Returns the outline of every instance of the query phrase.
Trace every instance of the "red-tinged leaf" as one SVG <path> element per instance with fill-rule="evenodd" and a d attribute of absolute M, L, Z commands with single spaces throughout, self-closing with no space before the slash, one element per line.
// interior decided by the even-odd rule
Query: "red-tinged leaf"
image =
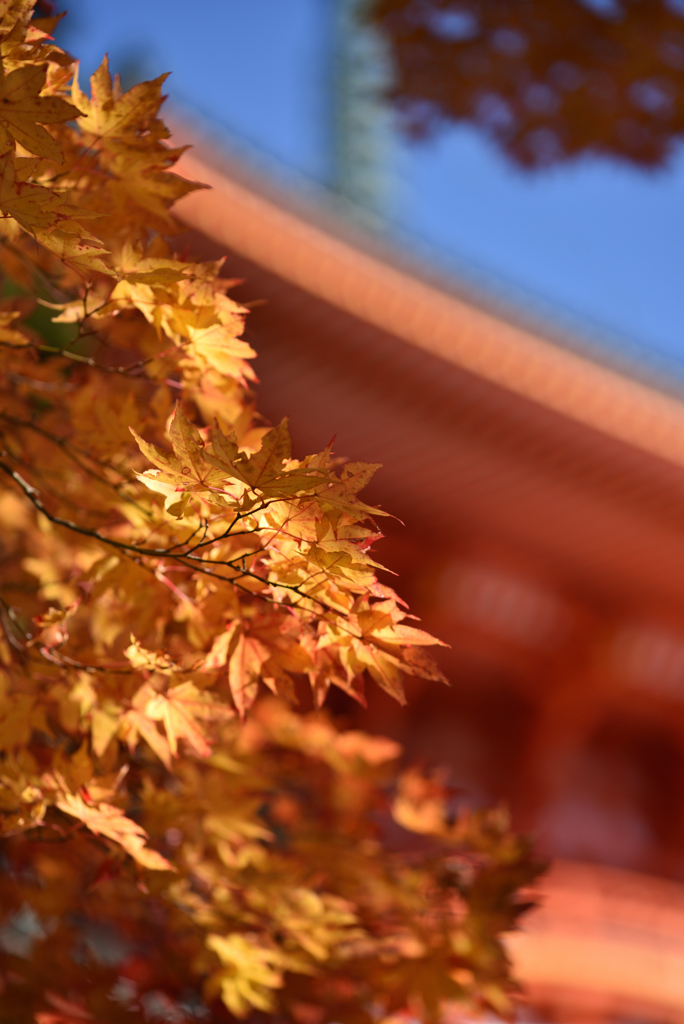
<path fill-rule="evenodd" d="M 355 641 L 354 646 L 355 652 L 361 663 L 367 670 L 371 676 L 382 688 L 402 705 L 406 704 L 406 700 L 399 663 L 396 657 L 385 652 L 371 644 L 363 644 Z"/>
<path fill-rule="evenodd" d="M 47 1011 L 38 1011 L 34 1018 L 35 1024 L 82 1024 L 83 1021 L 89 1021 L 93 1020 L 91 1015 L 85 1016 L 77 1015 L 72 1012 L 67 1013 Z"/>
<path fill-rule="evenodd" d="M 196 756 L 204 758 L 211 754 L 211 747 L 204 731 L 198 724 L 197 720 L 211 720 L 218 722 L 233 717 L 234 713 L 230 708 L 214 700 L 208 695 L 198 690 L 193 684 L 188 682 L 172 688 L 165 694 L 156 694 L 147 702 L 144 713 L 148 718 L 163 723 L 172 757 L 178 754 L 178 740 L 184 740 Z"/>
<path fill-rule="evenodd" d="M 335 746 L 337 752 L 348 758 L 357 758 L 369 764 L 374 766 L 398 759 L 401 755 L 403 749 L 396 741 L 380 736 L 374 736 L 355 730 L 351 730 L 337 735 Z"/>
<path fill-rule="evenodd" d="M 358 520 L 379 515 L 388 515 L 388 513 L 364 503 L 358 499 L 357 495 L 370 481 L 381 465 L 357 462 L 352 462 L 344 466 L 339 478 L 333 477 L 330 482 L 318 488 L 316 492 L 322 504 L 347 514 Z"/>
<path fill-rule="evenodd" d="M 416 676 L 433 681 L 442 683 L 448 686 L 450 685 L 450 681 L 431 657 L 425 651 L 420 648 L 413 648 L 409 647 L 402 650 L 402 660 L 407 674 Z"/>
<path fill-rule="evenodd" d="M 126 658 L 135 669 L 150 672 L 157 672 L 167 675 L 177 671 L 178 667 L 168 654 L 162 650 L 151 651 L 142 646 L 135 636 L 131 633 L 131 643 L 124 651 Z"/>
<path fill-rule="evenodd" d="M 56 806 L 65 813 L 80 820 L 94 834 L 101 835 L 114 841 L 142 865 L 153 870 L 175 870 L 171 864 L 159 853 L 146 847 L 145 842 L 148 837 L 144 829 L 130 818 L 118 807 L 105 803 L 94 805 L 87 805 L 81 796 L 65 792 L 56 802 Z"/>
<path fill-rule="evenodd" d="M 233 650 L 237 642 L 237 636 L 240 628 L 240 624 L 239 620 L 233 620 L 226 629 L 215 638 L 211 649 L 201 662 L 201 666 L 204 671 L 215 671 L 220 669 L 226 665 Z"/>
<path fill-rule="evenodd" d="M 203 441 L 197 428 L 188 420 L 179 404 L 177 404 L 169 429 L 169 434 L 175 456 L 180 464 L 180 470 L 183 475 L 191 475 L 201 481 L 208 467 L 203 449 Z"/>
<path fill-rule="evenodd" d="M 91 736 L 92 750 L 96 757 L 102 757 L 107 749 L 111 741 L 118 732 L 121 722 L 121 710 L 116 708 L 96 708 L 91 709 Z"/>
<path fill-rule="evenodd" d="M 372 631 L 373 640 L 391 645 L 407 646 L 448 646 L 444 643 L 436 639 L 426 632 L 417 628 L 400 624 L 392 624 Z"/>
<path fill-rule="evenodd" d="M 229 436 L 222 433 L 217 422 L 213 430 L 212 441 L 207 456 L 208 461 L 217 468 L 225 471 L 227 475 L 240 475 L 235 464 L 241 454 L 234 434 Z"/>
<path fill-rule="evenodd" d="M 252 705 L 257 695 L 262 666 L 270 656 L 270 650 L 265 645 L 255 638 L 240 632 L 234 649 L 231 655 L 228 670 L 229 686 L 238 712 L 242 718 Z"/>
<path fill-rule="evenodd" d="M 52 607 L 44 614 L 34 618 L 34 623 L 39 629 L 26 645 L 30 647 L 34 646 L 50 650 L 61 647 L 69 638 L 69 621 L 76 613 L 80 604 L 80 598 L 77 598 L 70 606 L 64 609 Z"/>
<path fill-rule="evenodd" d="M 45 992 L 45 1000 L 61 1015 L 60 1020 L 77 1021 L 88 1021 L 93 1019 L 91 1014 L 84 1005 L 65 998 L 57 993 L 49 990 Z M 36 1016 L 37 1022 L 41 1015 Z"/>
<path fill-rule="evenodd" d="M 141 451 L 147 459 L 160 469 L 168 473 L 171 478 L 176 479 L 180 482 L 184 480 L 179 461 L 175 455 L 145 441 L 132 426 L 128 428 L 136 441 Z"/>
<path fill-rule="evenodd" d="M 144 739 L 170 772 L 172 766 L 172 757 L 170 747 L 167 739 L 158 729 L 156 723 L 147 716 L 144 711 L 132 709 L 124 714 L 122 721 L 129 749 L 134 749 L 137 745 L 140 736 Z"/>
<path fill-rule="evenodd" d="M 281 667 L 275 659 L 271 658 L 262 666 L 261 677 L 264 683 L 274 695 L 283 699 L 292 704 L 296 703 L 296 694 L 293 679 Z"/>
<path fill-rule="evenodd" d="M 83 231 L 62 230 L 60 226 L 65 222 L 57 217 L 53 225 L 50 217 L 46 225 L 34 224 L 31 233 L 40 243 L 67 264 L 82 271 L 87 270 L 107 275 L 113 275 L 112 267 L 105 258 L 110 252 L 100 244 L 94 236 Z"/>
<path fill-rule="evenodd" d="M 244 477 L 253 489 L 262 489 L 265 484 L 282 473 L 283 461 L 291 458 L 292 450 L 288 422 L 286 418 L 264 436 L 261 448 L 246 461 L 242 470 Z"/>

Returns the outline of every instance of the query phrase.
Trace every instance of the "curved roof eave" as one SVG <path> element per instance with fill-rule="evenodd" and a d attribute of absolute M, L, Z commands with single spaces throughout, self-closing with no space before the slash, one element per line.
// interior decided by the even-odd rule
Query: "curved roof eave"
<path fill-rule="evenodd" d="M 518 975 L 529 993 L 542 1001 L 549 996 L 576 1016 L 604 1019 L 641 1017 L 681 1022 L 684 1018 L 684 982 L 681 966 L 684 949 L 684 888 L 677 883 L 612 867 L 557 860 L 537 888 L 542 903 L 522 920 L 522 929 L 506 937 L 506 945 L 513 958 Z"/>
<path fill-rule="evenodd" d="M 521 325 L 415 277 L 373 253 L 271 198 L 264 190 L 216 167 L 217 159 L 198 150 L 183 155 L 176 169 L 186 178 L 207 183 L 212 188 L 191 193 L 179 202 L 174 210 L 185 224 L 299 287 L 354 316 L 444 360 L 538 404 L 678 466 L 684 466 L 684 401 L 566 348 Z"/>

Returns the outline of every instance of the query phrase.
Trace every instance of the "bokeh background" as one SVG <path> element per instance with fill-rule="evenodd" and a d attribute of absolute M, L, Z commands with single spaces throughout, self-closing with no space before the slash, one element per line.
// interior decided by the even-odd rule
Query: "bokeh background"
<path fill-rule="evenodd" d="M 190 7 L 179 0 L 72 1 L 58 38 L 82 59 L 82 77 L 91 74 L 106 53 L 127 84 L 171 71 L 167 86 L 170 104 L 203 121 L 218 141 L 244 152 L 293 186 L 300 177 L 346 194 L 381 217 L 398 246 L 412 249 L 465 279 L 570 326 L 615 357 L 627 356 L 681 377 L 684 326 L 679 269 L 683 245 L 684 154 L 678 141 L 684 128 L 684 6 L 674 0 L 622 3 L 617 0 L 551 0 L 516 4 L 506 0 L 360 3 L 355 0 L 197 0 Z M 375 14 L 378 32 L 360 37 L 356 12 Z M 406 91 L 389 104 L 377 99 L 399 83 Z M 438 96 L 432 105 L 420 95 L 420 77 L 428 79 L 425 94 Z M 478 28 L 483 10 L 491 13 L 483 39 Z M 461 102 L 439 86 L 440 79 L 465 97 Z M 562 133 L 574 116 L 580 131 Z M 629 27 L 625 32 L 619 13 L 624 6 Z M 417 26 L 426 30 L 408 47 Z"/>
<path fill-rule="evenodd" d="M 322 447 L 335 433 L 338 452 L 384 464 L 368 495 L 403 520 L 384 522 L 379 558 L 400 576 L 398 587 L 427 627 L 450 644 L 441 659 L 453 683 L 449 691 L 411 684 L 408 711 L 373 693 L 364 712 L 337 696 L 331 710 L 342 718 L 398 736 L 410 757 L 445 763 L 465 805 L 506 801 L 515 820 L 558 865 L 533 953 L 519 953 L 533 997 L 523 1016 L 564 1020 L 684 1020 L 684 598 L 684 145 L 684 5 L 678 0 L 235 0 L 73 0 L 57 38 L 80 59 L 83 81 L 107 52 L 125 87 L 170 70 L 168 112 L 177 140 L 197 143 L 186 173 L 210 176 L 215 189 L 184 202 L 182 246 L 209 258 L 224 254 L 236 297 L 253 305 L 247 333 L 258 352 L 259 406 L 272 421 L 288 413 L 300 453 Z"/>

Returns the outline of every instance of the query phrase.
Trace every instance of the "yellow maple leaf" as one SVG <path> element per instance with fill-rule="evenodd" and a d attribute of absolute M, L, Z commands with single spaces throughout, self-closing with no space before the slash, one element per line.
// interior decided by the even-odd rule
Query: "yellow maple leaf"
<path fill-rule="evenodd" d="M 117 212 L 125 212 L 130 220 L 135 217 L 136 207 L 139 215 L 148 227 L 152 216 L 163 230 L 174 230 L 176 225 L 168 210 L 171 205 L 189 192 L 206 187 L 198 183 L 191 182 L 168 170 L 188 147 L 170 148 L 153 139 L 147 139 L 148 145 L 142 149 L 137 141 L 134 146 L 122 141 L 107 141 L 108 168 L 113 176 L 108 185 L 108 191 Z"/>
<path fill-rule="evenodd" d="M 28 336 L 10 325 L 22 314 L 18 311 L 10 311 L 8 312 L 0 312 L 0 343 L 18 347 L 27 345 L 30 342 Z"/>
<path fill-rule="evenodd" d="M 79 111 L 71 104 L 57 97 L 40 95 L 46 80 L 46 67 L 29 64 L 12 71 L 0 81 L 0 153 L 13 149 L 14 141 L 18 142 L 29 152 L 59 162 L 62 158 L 61 147 L 42 125 L 64 122 L 79 116 Z"/>
<path fill-rule="evenodd" d="M 50 229 L 71 212 L 77 212 L 63 198 L 49 188 L 23 180 L 17 172 L 17 166 L 10 153 L 6 152 L 0 155 L 0 211 L 7 216 L 13 217 L 23 227 L 31 233 L 38 228 Z"/>
<path fill-rule="evenodd" d="M 227 935 L 209 934 L 206 940 L 206 947 L 215 952 L 224 968 L 216 974 L 210 987 L 219 987 L 222 1000 L 229 1011 L 239 1018 L 244 1017 L 254 1008 L 267 1012 L 275 1009 L 271 990 L 281 988 L 284 982 L 283 968 L 288 964 L 281 951 L 263 945 L 254 936 L 235 934 Z"/>
<path fill-rule="evenodd" d="M 5 37 L 16 28 L 24 29 L 25 30 L 31 17 L 35 4 L 35 0 L 0 0 L 0 36 Z"/>
<path fill-rule="evenodd" d="M 143 738 L 168 770 L 172 771 L 172 762 L 171 753 L 168 741 L 164 735 L 158 730 L 156 725 L 143 711 L 133 708 L 123 715 L 121 721 L 121 729 L 130 749 L 134 750 L 138 743 L 141 736 Z"/>
<path fill-rule="evenodd" d="M 131 644 L 125 649 L 124 654 L 133 667 L 138 670 L 144 670 L 150 672 L 158 672 L 164 674 L 171 674 L 179 668 L 164 651 L 151 651 L 143 647 L 133 634 L 131 634 Z"/>
<path fill-rule="evenodd" d="M 98 137 L 116 139 L 134 135 L 142 123 L 154 118 L 162 102 L 161 85 L 169 75 L 165 74 L 152 81 L 141 83 L 124 93 L 112 83 L 107 55 L 91 78 L 91 99 L 81 91 L 76 74 L 72 88 L 72 100 L 82 115 L 78 123 L 82 130 Z"/>
<path fill-rule="evenodd" d="M 95 707 L 90 711 L 91 723 L 91 741 L 93 753 L 98 757 L 102 756 L 119 729 L 121 722 L 121 709 L 112 702 L 102 707 Z"/>
<path fill-rule="evenodd" d="M 113 270 L 102 258 L 108 254 L 108 250 L 104 247 L 97 237 L 89 234 L 83 229 L 74 231 L 70 229 L 78 222 L 70 221 L 68 228 L 56 229 L 35 228 L 33 233 L 37 240 L 65 262 L 77 268 L 94 270 L 109 276 L 113 276 Z"/>

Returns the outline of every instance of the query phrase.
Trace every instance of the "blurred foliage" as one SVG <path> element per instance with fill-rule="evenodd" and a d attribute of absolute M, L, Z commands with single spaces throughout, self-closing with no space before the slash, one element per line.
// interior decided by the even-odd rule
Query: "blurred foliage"
<path fill-rule="evenodd" d="M 406 131 L 417 138 L 432 134 L 448 121 L 474 123 L 518 165 L 528 168 L 544 167 L 588 152 L 618 157 L 647 167 L 663 163 L 684 131 L 684 4 L 662 0 L 400 0 L 372 0 L 368 16 L 389 42 L 396 73 L 391 97 Z"/>

